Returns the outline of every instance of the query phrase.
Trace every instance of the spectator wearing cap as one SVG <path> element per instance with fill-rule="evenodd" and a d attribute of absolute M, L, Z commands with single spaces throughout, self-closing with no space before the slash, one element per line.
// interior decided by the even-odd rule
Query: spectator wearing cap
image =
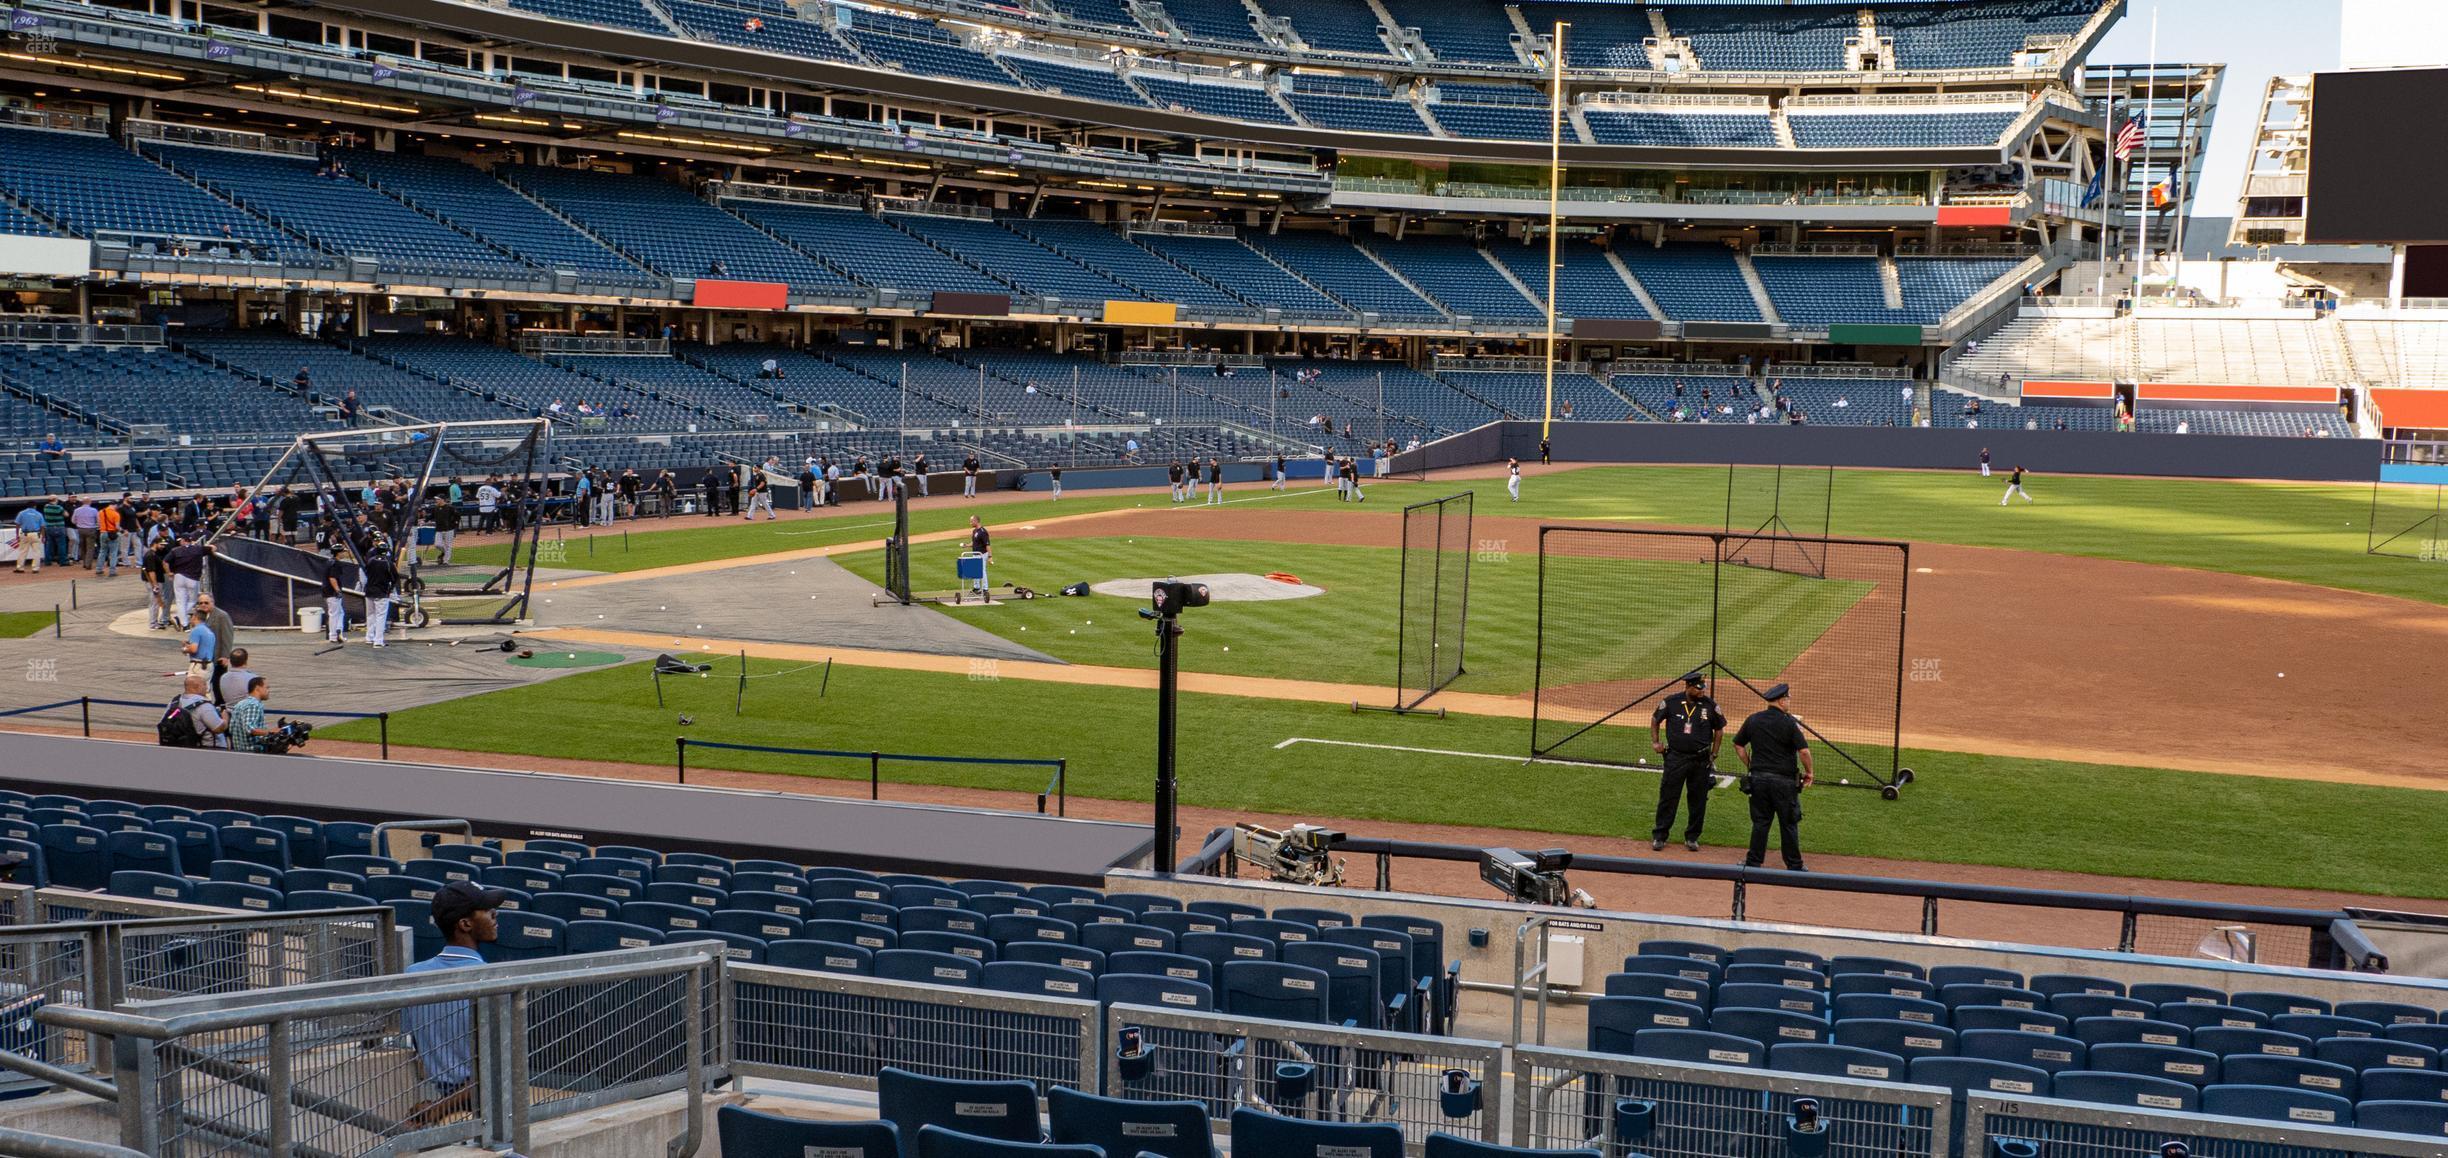
<path fill-rule="evenodd" d="M 1737 753 L 1748 771 L 1744 791 L 1750 795 L 1751 835 L 1745 866 L 1762 866 L 1771 822 L 1779 829 L 1784 866 L 1790 871 L 1805 871 L 1797 833 L 1802 816 L 1798 796 L 1813 780 L 1812 758 L 1802 725 L 1790 712 L 1789 685 L 1778 682 L 1762 694 L 1767 706 L 1748 717 L 1733 739 Z"/>
<path fill-rule="evenodd" d="M 449 1001 L 410 1007 L 402 1012 L 401 1028 L 412 1040 L 420 1067 L 433 1095 L 409 1116 L 415 1124 L 429 1124 L 469 1110 L 475 1097 L 472 1013 L 467 1001 Z M 494 913 L 508 897 L 503 891 L 486 889 L 468 881 L 451 881 L 436 892 L 431 901 L 431 917 L 445 944 L 437 955 L 407 966 L 405 974 L 429 973 L 485 965 L 478 947 L 497 939 Z"/>
<path fill-rule="evenodd" d="M 15 571 L 21 573 L 29 572 L 38 574 L 45 559 L 45 520 L 40 505 L 28 505 L 17 512 L 13 524 L 17 533 Z"/>
<path fill-rule="evenodd" d="M 1676 819 L 1679 805 L 1688 797 L 1688 822 L 1684 828 L 1686 849 L 1697 852 L 1704 821 L 1707 796 L 1713 782 L 1715 765 L 1727 720 L 1705 689 L 1706 677 L 1702 671 L 1693 671 L 1683 678 L 1684 690 L 1664 698 L 1653 712 L 1651 727 L 1653 751 L 1666 757 L 1652 832 L 1652 851 L 1662 850 Z"/>

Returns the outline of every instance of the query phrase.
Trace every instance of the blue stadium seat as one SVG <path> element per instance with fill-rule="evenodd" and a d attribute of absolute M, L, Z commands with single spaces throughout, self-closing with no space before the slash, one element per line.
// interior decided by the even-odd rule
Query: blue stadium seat
<path fill-rule="evenodd" d="M 215 861 L 208 869 L 207 876 L 210 880 L 247 884 L 279 891 L 283 888 L 286 876 L 284 872 L 253 862 L 237 860 Z"/>
<path fill-rule="evenodd" d="M 788 940 L 768 943 L 767 964 L 776 967 L 859 975 L 872 975 L 874 950 L 847 944 L 808 940 Z"/>
<path fill-rule="evenodd" d="M 946 932 L 981 938 L 987 937 L 990 918 L 965 909 L 950 907 L 919 906 L 900 908 L 895 926 L 904 936 L 924 932 Z"/>
<path fill-rule="evenodd" d="M 2361 1019 L 2333 1015 L 2303 1014 L 2287 1014 L 2272 1018 L 2270 1028 L 2309 1037 L 2316 1041 L 2327 1037 L 2377 1037 L 2383 1035 L 2384 1027 L 2379 1023 Z"/>
<path fill-rule="evenodd" d="M 38 833 L 48 879 L 53 886 L 99 891 L 107 887 L 112 861 L 109 843 L 112 835 L 83 824 L 54 823 L 42 825 Z"/>
<path fill-rule="evenodd" d="M 618 916 L 619 921 L 652 929 L 667 936 L 691 936 L 711 928 L 711 912 L 690 906 L 669 904 L 661 902 L 640 900 L 621 904 Z"/>
<path fill-rule="evenodd" d="M 616 877 L 628 880 L 641 887 L 650 879 L 654 866 L 648 862 L 632 858 L 607 855 L 599 851 L 597 855 L 580 859 L 572 864 L 572 874 Z"/>
<path fill-rule="evenodd" d="M 2050 1086 L 2051 1096 L 2065 1100 L 2138 1107 L 2163 1111 L 2192 1112 L 2198 1109 L 2199 1091 L 2193 1084 L 2168 1079 L 2121 1072 L 2089 1071 L 2069 1071 L 2056 1075 Z"/>
<path fill-rule="evenodd" d="M 2448 1102 L 2448 1072 L 2433 1070 L 2374 1069 L 2366 1070 L 2359 1075 L 2361 1096 L 2363 1101 L 2399 1101 Z"/>
<path fill-rule="evenodd" d="M 2262 1028 L 2242 1028 L 2214 1026 L 2195 1031 L 2190 1044 L 2195 1048 L 2226 1057 L 2261 1054 L 2290 1057 L 2315 1057 L 2315 1045 L 2311 1040 L 2300 1036 Z M 2370 1039 L 2331 1039 L 2341 1041 Z"/>
<path fill-rule="evenodd" d="M 1103 1149 L 1092 1146 L 1057 1145 L 993 1139 L 961 1132 L 935 1125 L 926 1125 L 917 1132 L 917 1158 L 1105 1158 Z"/>
<path fill-rule="evenodd" d="M 2050 996 L 2046 1008 L 2078 1023 L 2084 1019 L 2114 1017 L 2157 1020 L 2157 1006 L 2128 997 L 2086 993 L 2062 993 Z"/>
<path fill-rule="evenodd" d="M 1046 1091 L 1048 1135 L 1055 1143 L 1097 1146 L 1106 1154 L 1154 1155 L 1158 1158 L 1213 1158 L 1214 1148 L 1205 1103 L 1185 1100 L 1140 1100 L 1103 1097 L 1056 1085 Z"/>
<path fill-rule="evenodd" d="M 1826 994 L 1820 991 L 1789 986 L 1730 982 L 1717 989 L 1713 996 L 1713 1009 L 1749 1008 L 1782 1010 L 1814 1017 L 1825 1020 L 1831 1005 Z"/>
<path fill-rule="evenodd" d="M 111 895 L 144 900 L 154 900 L 178 903 L 195 903 L 194 883 L 183 877 L 141 870 L 117 870 L 110 874 L 107 890 Z"/>
<path fill-rule="evenodd" d="M 2160 1006 L 2176 1003 L 2205 1004 L 2226 1004 L 2226 995 L 2221 991 L 2210 987 L 2186 983 L 2164 982 L 2135 983 L 2129 987 L 2128 996 Z"/>
<path fill-rule="evenodd" d="M 1949 1012 L 1942 1004 L 1922 999 L 1881 994 L 1854 993 L 1837 996 L 1831 1004 L 1831 1019 L 1837 1021 L 1853 1019 L 1884 1019 L 1916 1022 L 1932 1025 L 1949 1025 Z"/>
<path fill-rule="evenodd" d="M 2383 1028 L 2383 1036 L 2390 1040 L 2406 1042 L 2425 1046 L 2440 1051 L 2444 1056 L 2448 1056 L 2448 1025 L 2397 1024 Z"/>
<path fill-rule="evenodd" d="M 1910 1080 L 1914 1084 L 1937 1086 L 1959 1093 L 2004 1094 L 2010 1096 L 2031 1096 L 2051 1089 L 2051 1074 L 2034 1067 L 1987 1059 L 1924 1056 L 1912 1059 L 1909 1065 Z"/>
<path fill-rule="evenodd" d="M 2065 1017 L 2053 1013 L 2007 1006 L 1966 1005 L 1953 1010 L 1948 1023 L 1960 1033 L 1976 1030 L 2003 1030 L 2047 1034 L 2070 1035 L 2072 1023 Z"/>
<path fill-rule="evenodd" d="M 555 839 L 536 839 L 524 842 L 520 851 L 534 852 L 566 858 L 572 862 L 595 855 L 594 849 L 580 842 Z"/>
<path fill-rule="evenodd" d="M 1133 923 L 1101 923 L 1082 927 L 1081 932 L 1081 945 L 1108 954 L 1119 952 L 1173 952 L 1177 946 L 1177 938 L 1171 933 L 1157 927 Z"/>
<path fill-rule="evenodd" d="M 1290 921 L 1266 918 L 1235 918 L 1228 927 L 1230 933 L 1241 936 L 1260 938 L 1274 943 L 1280 949 L 1289 945 L 1318 941 L 1322 932 L 1316 926 Z"/>
<path fill-rule="evenodd" d="M 168 836 L 148 831 L 117 831 L 109 834 L 106 842 L 113 871 L 143 871 L 175 876 L 181 875 L 182 862 L 176 842 Z"/>
<path fill-rule="evenodd" d="M 2127 993 L 2125 984 L 2112 979 L 2079 974 L 2039 974 L 2029 978 L 2025 987 L 2053 998 L 2065 994 L 2086 994 L 2123 996 Z"/>
<path fill-rule="evenodd" d="M 2298 1123 L 2316 1126 L 2352 1127 L 2355 1123 L 2354 1103 L 2345 1098 L 2308 1089 L 2239 1084 L 2220 1084 L 2203 1089 L 2201 1097 L 2201 1112 L 2213 1115 Z"/>
<path fill-rule="evenodd" d="M 1284 1021 L 1324 1022 L 1328 1020 L 1328 977 L 1319 970 L 1273 961 L 1232 960 L 1219 966 L 1216 985 L 1219 1009 L 1228 1014 Z"/>
<path fill-rule="evenodd" d="M 367 854 L 336 854 L 327 857 L 325 866 L 327 870 L 349 873 L 362 878 L 402 874 L 401 863 L 389 857 Z"/>
<path fill-rule="evenodd" d="M 194 897 L 195 903 L 209 907 L 256 912 L 274 912 L 283 909 L 284 899 L 282 894 L 268 887 L 228 881 L 209 881 L 196 886 Z"/>
<path fill-rule="evenodd" d="M 1097 978 L 1087 971 L 1034 962 L 1000 961 L 985 963 L 980 976 L 980 987 L 1001 992 L 1074 999 L 1093 999 Z"/>
<path fill-rule="evenodd" d="M 621 921 L 580 920 L 567 923 L 565 935 L 566 950 L 573 955 L 652 946 L 665 943 L 667 937 L 658 930 Z"/>
<path fill-rule="evenodd" d="M 1208 1011 L 1214 1009 L 1214 992 L 1211 986 L 1201 982 L 1175 977 L 1135 973 L 1129 974 L 1107 973 L 1097 978 L 1096 999 L 1103 1004 L 1142 1005 Z"/>
<path fill-rule="evenodd" d="M 1828 959 L 1821 955 L 1781 946 L 1753 946 L 1734 949 L 1725 963 L 1729 965 L 1769 965 L 1824 974 L 1830 972 Z"/>
<path fill-rule="evenodd" d="M 743 870 L 732 875 L 730 889 L 734 892 L 768 892 L 804 899 L 808 897 L 809 884 L 804 876 L 793 873 L 783 873 L 758 870 Z"/>
<path fill-rule="evenodd" d="M 2322 1061 L 2333 1062 L 2357 1071 L 2376 1069 L 2439 1069 L 2441 1062 L 2440 1052 L 2421 1044 L 2387 1038 L 2328 1038 L 2316 1043 L 2312 1055 Z"/>
<path fill-rule="evenodd" d="M 1745 1038 L 1758 1042 L 1763 1050 L 1768 1046 L 1783 1042 L 1824 1042 L 1829 1040 L 1830 1025 L 1822 1017 L 1774 1009 L 1729 1008 L 1721 1004 L 1709 1014 L 1709 1029 L 1716 1033 Z"/>
<path fill-rule="evenodd" d="M 1226 930 L 1229 918 L 1187 911 L 1173 911 L 1155 910 L 1142 915 L 1140 922 L 1172 932 L 1177 938 L 1200 932 L 1222 932 Z"/>
<path fill-rule="evenodd" d="M 2219 1083 L 2221 1076 L 2221 1058 L 2203 1051 L 2180 1047 L 2144 1044 L 2113 1043 L 2091 1047 L 2090 1056 L 2091 1068 L 2096 1071 L 2131 1074 L 2180 1082 L 2197 1087 Z"/>
<path fill-rule="evenodd" d="M 14 838 L 0 837 L 0 852 L 14 852 L 26 858 L 15 873 L 15 883 L 35 888 L 48 887 L 43 849 L 36 841 Z"/>
<path fill-rule="evenodd" d="M 370 823 L 353 821 L 336 821 L 323 823 L 326 867 L 331 867 L 328 860 L 337 856 L 375 856 L 373 841 L 376 826 Z"/>
<path fill-rule="evenodd" d="M 768 942 L 792 940 L 798 939 L 804 931 L 804 924 L 798 919 L 777 914 L 748 911 L 728 910 L 714 912 L 708 927 L 714 931 L 753 937 Z"/>
<path fill-rule="evenodd" d="M 1078 943 L 1078 929 L 1071 924 L 1048 917 L 1014 915 L 986 917 L 986 936 L 1000 944 L 1023 940 L 1065 943 Z"/>
<path fill-rule="evenodd" d="M 929 951 L 894 948 L 876 952 L 874 958 L 875 975 L 881 979 L 975 988 L 983 969 L 982 963 L 959 955 Z"/>
<path fill-rule="evenodd" d="M 2358 1099 L 2360 1093 L 2359 1072 L 2352 1066 L 2322 1060 L 2261 1054 L 2248 1054 L 2222 1058 L 2221 1084 L 2245 1086 L 2298 1088 L 2340 1097 L 2350 1102 Z"/>
<path fill-rule="evenodd" d="M 549 892 L 536 896 L 529 911 L 554 917 L 568 923 L 583 921 L 609 921 L 618 919 L 619 902 L 582 893 L 562 892 Z"/>
<path fill-rule="evenodd" d="M 366 878 L 353 874 L 330 869 L 299 868 L 282 875 L 281 889 L 286 892 L 317 890 L 363 895 L 368 883 Z"/>
<path fill-rule="evenodd" d="M 899 911 L 880 901 L 821 899 L 814 902 L 809 908 L 808 919 L 830 921 L 839 920 L 878 925 L 890 929 L 898 927 Z"/>
<path fill-rule="evenodd" d="M 1966 964 L 1949 964 L 1931 967 L 1927 979 L 1941 990 L 1948 986 L 1961 984 L 1988 985 L 2019 989 L 2023 987 L 2023 976 L 2013 971 L 1989 966 Z"/>
<path fill-rule="evenodd" d="M 998 959 L 998 948 L 992 941 L 974 935 L 939 930 L 927 931 L 902 931 L 898 947 L 902 949 L 961 956 L 982 964 Z"/>
<path fill-rule="evenodd" d="M 397 900 L 429 900 L 440 888 L 433 882 L 402 874 L 390 876 L 368 878 L 364 893 L 372 900 L 385 903 Z M 542 900 L 549 899 L 556 894 L 548 894 Z"/>
<path fill-rule="evenodd" d="M 1099 890 L 1073 885 L 1046 884 L 1028 887 L 1027 895 L 1051 905 L 1078 902 L 1096 903 L 1102 901 L 1105 894 Z M 1207 902 L 1211 905 L 1230 905 L 1232 902 Z"/>
<path fill-rule="evenodd" d="M 876 1074 L 879 1117 L 898 1128 L 904 1148 L 903 1158 L 917 1158 L 916 1133 L 927 1125 L 964 1128 L 960 1132 L 1003 1141 L 1036 1142 L 1043 1136 L 1039 1127 L 1036 1088 L 1026 1081 L 969 1081 L 929 1076 L 887 1065 Z"/>
<path fill-rule="evenodd" d="M 1070 923 L 1084 930 L 1095 924 L 1125 924 L 1134 922 L 1137 915 L 1126 909 L 1090 902 L 1068 902 L 1049 906 L 1043 915 Z"/>
<path fill-rule="evenodd" d="M 1816 990 L 1827 988 L 1828 978 L 1815 970 L 1768 964 L 1733 963 L 1726 966 L 1719 986 L 1738 984 L 1760 984 Z"/>
<path fill-rule="evenodd" d="M 767 947 L 762 939 L 747 935 L 708 929 L 697 931 L 675 931 L 667 936 L 667 943 L 712 942 L 717 944 L 723 956 L 734 963 L 753 964 L 765 964 Z"/>
<path fill-rule="evenodd" d="M 1851 995 L 1881 995 L 1934 1001 L 1937 989 L 1925 979 L 1879 974 L 1834 974 L 1830 980 L 1829 992 L 1833 998 Z"/>
<path fill-rule="evenodd" d="M 1827 970 L 1831 976 L 1856 975 L 1861 974 L 1926 980 L 1926 968 L 1914 963 L 1895 959 L 1857 955 L 1838 955 L 1830 958 Z"/>
<path fill-rule="evenodd" d="M 853 1122 L 816 1120 L 764 1113 L 733 1105 L 720 1106 L 716 1115 L 717 1134 L 723 1153 L 746 1156 L 759 1155 L 820 1154 L 830 1158 L 902 1158 L 901 1141 L 895 1124 L 883 1121 Z"/>
<path fill-rule="evenodd" d="M 2237 1028 L 2265 1028 L 2269 1020 L 2266 1016 L 2250 1009 L 2223 1004 L 2195 1003 L 2170 1003 L 2160 1006 L 2159 1019 L 2197 1030 L 2214 1027 Z"/>
<path fill-rule="evenodd" d="M 1107 894 L 1105 903 L 1122 908 L 1142 917 L 1151 912 L 1168 911 L 1181 911 L 1182 905 L 1177 899 L 1156 894 L 1118 892 Z"/>
<path fill-rule="evenodd" d="M 560 955 L 566 949 L 567 921 L 535 911 L 502 909 L 495 913 L 497 937 L 494 942 L 479 947 L 486 960 L 496 962 L 533 959 Z"/>
<path fill-rule="evenodd" d="M 842 866 L 808 866 L 804 871 L 804 875 L 811 883 L 820 879 L 842 879 L 875 882 L 879 880 L 878 874 L 865 870 Z"/>
<path fill-rule="evenodd" d="M 2357 1128 L 2384 1132 L 2427 1136 L 2437 1138 L 2448 1134 L 2448 1101 L 2366 1100 L 2355 1107 Z"/>
<path fill-rule="evenodd" d="M 819 919 L 812 919 L 803 924 L 802 935 L 804 939 L 857 946 L 876 952 L 898 947 L 898 933 L 890 927 L 866 922 Z"/>
<path fill-rule="evenodd" d="M 1610 996 L 1592 1000 L 1587 1011 L 1587 1047 L 1591 1052 L 1632 1054 L 1636 1035 L 1650 1029 L 1706 1029 L 1708 1012 L 1697 1004 L 1648 997 Z"/>
<path fill-rule="evenodd" d="M 1723 969 L 1715 963 L 1684 955 L 1637 954 L 1624 958 L 1621 972 L 1659 974 L 1707 984 L 1713 990 L 1723 976 Z"/>
<path fill-rule="evenodd" d="M 1672 975 L 1649 973 L 1611 973 L 1604 980 L 1604 995 L 1611 997 L 1640 997 L 1661 999 L 1694 1005 L 1705 1010 L 1712 1000 L 1713 994 L 1705 984 Z"/>
<path fill-rule="evenodd" d="M 1954 1055 L 1957 1051 L 1957 1034 L 1952 1028 L 1898 1020 L 1849 1019 L 1833 1022 L 1831 1029 L 1831 1039 L 1834 1044 L 1867 1049 L 1913 1059 Z"/>
<path fill-rule="evenodd" d="M 648 878 L 649 888 L 657 884 L 685 887 L 706 891 L 727 892 L 731 886 L 732 874 L 716 867 L 699 864 L 666 864 L 655 866 Z"/>
<path fill-rule="evenodd" d="M 1901 1082 L 1908 1080 L 1908 1066 L 1905 1059 L 1896 1055 L 1861 1048 L 1821 1043 L 1780 1043 L 1770 1047 L 1768 1068 L 1786 1072 L 1810 1074 L 1850 1080 Z"/>
<path fill-rule="evenodd" d="M 577 861 L 584 858 L 553 852 L 536 850 L 531 847 L 504 853 L 504 866 L 514 867 L 563 875 L 573 872 Z"/>
<path fill-rule="evenodd" d="M 2435 1010 L 2408 1003 L 2364 1000 L 2339 1002 L 2331 1012 L 2336 1016 L 2361 1019 L 2385 1026 L 2400 1024 L 2430 1024 L 2438 1021 Z"/>
<path fill-rule="evenodd" d="M 1374 950 L 1317 941 L 1284 945 L 1280 957 L 1285 964 L 1315 969 L 1326 976 L 1327 1021 L 1366 1030 L 1386 1029 L 1401 1011 L 1387 1009 L 1382 960 Z"/>
<path fill-rule="evenodd" d="M 1086 972 L 1095 975 L 1103 973 L 1106 954 L 1083 946 L 1044 942 L 1014 942 L 999 948 L 997 959 L 1016 962 L 1027 962 Z"/>
<path fill-rule="evenodd" d="M 1326 1123 L 1283 1117 L 1240 1107 L 1230 1117 L 1231 1152 L 1237 1155 L 1279 1155 L 1331 1153 L 1340 1158 L 1405 1158 L 1403 1128 L 1391 1123 Z"/>
<path fill-rule="evenodd" d="M 2079 1040 L 2064 1036 L 2007 1030 L 1968 1030 L 1960 1033 L 1958 1040 L 1958 1056 L 2013 1063 L 2055 1073 L 2060 1071 L 2087 1068 L 2088 1047 Z"/>
<path fill-rule="evenodd" d="M 2229 1004 L 2253 1010 L 2271 1018 L 2289 1014 L 2327 1014 L 2333 1012 L 2333 1007 L 2327 1000 L 2294 993 L 2250 991 L 2230 995 Z"/>
<path fill-rule="evenodd" d="M 989 916 L 1018 915 L 1027 916 L 1043 916 L 1052 905 L 1029 897 L 1000 894 L 972 895 L 968 903 L 969 910 Z M 1220 927 L 1222 922 L 1204 918 L 1199 918 Z M 1182 914 L 1168 914 L 1176 917 Z"/>
<path fill-rule="evenodd" d="M 1273 961 L 1279 957 L 1276 943 L 1262 938 L 1232 933 L 1193 933 L 1180 938 L 1179 952 L 1183 955 L 1202 959 L 1218 970 L 1227 963 L 1238 961 Z"/>
<path fill-rule="evenodd" d="M 1170 954 L 1131 952 L 1109 955 L 1105 971 L 1106 975 L 1124 974 L 1159 976 L 1191 981 L 1212 987 L 1216 965 L 1209 960 L 1178 953 Z"/>
<path fill-rule="evenodd" d="M 2005 985 L 1972 983 L 1941 984 L 1937 1000 L 1953 1009 L 1968 1006 L 2000 1006 L 2017 1009 L 2044 1010 L 2049 1008 L 2049 998 L 2035 991 Z"/>
<path fill-rule="evenodd" d="M 1766 1051 L 1756 1040 L 1711 1031 L 1660 1028 L 1639 1031 L 1635 1036 L 1630 1055 L 1676 1061 L 1739 1067 L 1759 1067 L 1765 1063 Z"/>
<path fill-rule="evenodd" d="M 90 818 L 80 807 L 33 807 L 27 811 L 26 819 L 37 827 L 59 824 L 82 825 Z"/>
<path fill-rule="evenodd" d="M 286 815 L 266 815 L 259 821 L 259 826 L 281 832 L 287 838 L 292 862 L 297 867 L 321 867 L 328 853 L 325 841 L 323 824 L 310 818 Z"/>
<path fill-rule="evenodd" d="M 906 909 L 923 907 L 964 908 L 969 899 L 969 894 L 937 884 L 916 885 L 910 884 L 891 885 L 885 900 L 897 908 Z"/>
<path fill-rule="evenodd" d="M 733 911 L 765 913 L 806 921 L 813 916 L 814 903 L 803 896 L 762 890 L 740 890 L 729 893 L 722 908 Z"/>
<path fill-rule="evenodd" d="M 601 845 L 594 848 L 594 856 L 601 858 L 624 859 L 638 862 L 650 868 L 660 865 L 663 861 L 663 854 L 659 851 L 638 846 Z"/>
<path fill-rule="evenodd" d="M 544 870 L 518 867 L 505 864 L 478 869 L 477 881 L 488 888 L 508 888 L 530 893 L 543 893 L 555 890 L 562 879 L 560 874 Z"/>

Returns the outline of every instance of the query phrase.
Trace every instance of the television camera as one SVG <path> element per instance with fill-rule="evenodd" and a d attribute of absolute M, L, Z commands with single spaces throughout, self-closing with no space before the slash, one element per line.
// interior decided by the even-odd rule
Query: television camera
<path fill-rule="evenodd" d="M 1344 861 L 1330 853 L 1347 838 L 1345 833 L 1310 824 L 1296 824 L 1283 831 L 1245 821 L 1234 826 L 1234 853 L 1239 859 L 1263 868 L 1274 882 L 1333 888 L 1342 884 Z"/>

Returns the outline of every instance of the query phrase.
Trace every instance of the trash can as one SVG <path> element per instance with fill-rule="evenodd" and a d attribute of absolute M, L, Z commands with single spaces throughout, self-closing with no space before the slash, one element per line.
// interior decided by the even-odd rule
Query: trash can
<path fill-rule="evenodd" d="M 319 607 L 298 608 L 299 629 L 304 633 L 312 635 L 323 633 L 325 609 Z"/>

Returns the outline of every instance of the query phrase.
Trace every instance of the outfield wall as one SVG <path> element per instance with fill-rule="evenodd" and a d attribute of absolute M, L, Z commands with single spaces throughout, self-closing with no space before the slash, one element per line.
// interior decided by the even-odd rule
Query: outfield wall
<path fill-rule="evenodd" d="M 2037 473 L 2369 482 L 2380 476 L 2382 442 L 2367 440 L 2019 430 L 1581 422 L 1552 425 L 1552 458 L 1562 462 L 1681 464 L 1767 464 L 1912 469 L 1965 469 L 1975 467 L 1982 448 L 1990 449 L 1994 468 L 2005 470 L 2019 464 Z M 1496 422 L 1422 448 L 1431 468 L 1503 461 L 1508 456 L 1535 463 L 1539 456 L 1539 423 Z"/>

